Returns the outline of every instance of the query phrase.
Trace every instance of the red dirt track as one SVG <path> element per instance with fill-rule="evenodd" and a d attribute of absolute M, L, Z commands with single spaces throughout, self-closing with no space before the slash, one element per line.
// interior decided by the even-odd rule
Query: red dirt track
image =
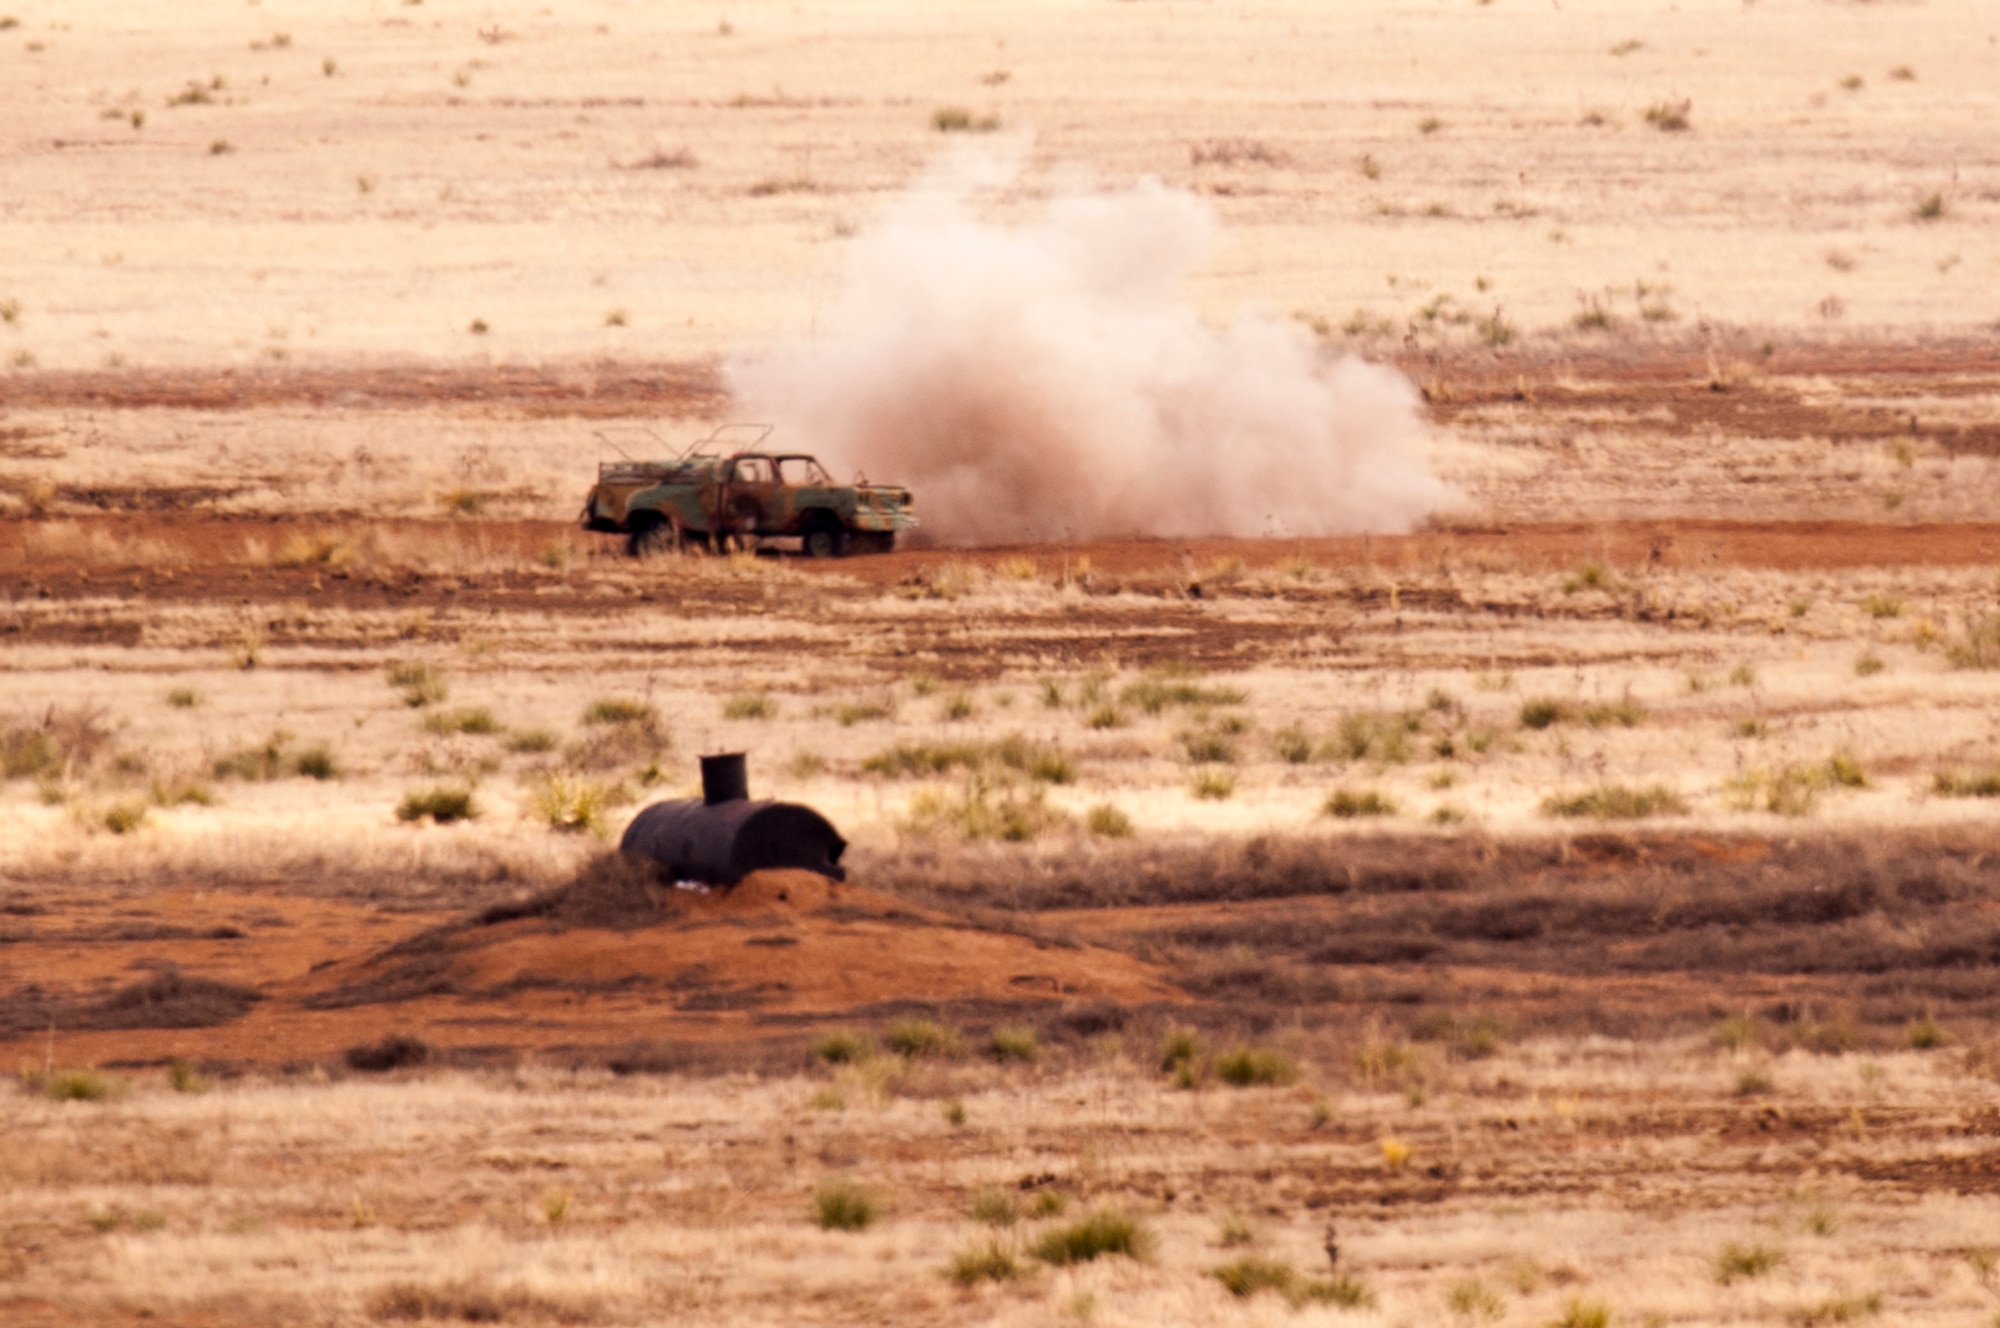
<path fill-rule="evenodd" d="M 1895 566 L 1972 566 L 2000 562 L 2000 522 L 1942 525 L 1661 519 L 1446 527 L 1411 534 L 1312 538 L 1125 539 L 966 548 L 921 548 L 823 563 L 776 553 L 796 569 L 889 586 L 954 565 L 990 567 L 1026 557 L 1046 575 L 1088 569 L 1102 580 L 1168 575 L 1196 580 L 1231 561 L 1252 572 L 1302 558 L 1323 568 L 1448 568 L 1454 564 L 1533 571 L 1569 568 L 1591 559 L 1622 567 L 1733 567 L 1800 570 Z M 356 520 L 148 513 L 64 518 L 62 524 L 86 535 L 97 530 L 147 552 L 129 560 L 95 551 L 85 563 L 61 546 L 52 554 L 30 545 L 37 522 L 0 522 L 0 576 L 57 579 L 153 574 L 149 593 L 178 598 L 244 594 L 246 569 L 285 582 L 323 581 L 357 575 L 319 567 L 273 568 L 272 543 L 294 529 L 382 534 L 422 540 L 433 549 L 523 557 L 576 530 L 570 523 L 523 520 Z M 623 549 L 615 536 L 577 535 L 607 557 Z"/>

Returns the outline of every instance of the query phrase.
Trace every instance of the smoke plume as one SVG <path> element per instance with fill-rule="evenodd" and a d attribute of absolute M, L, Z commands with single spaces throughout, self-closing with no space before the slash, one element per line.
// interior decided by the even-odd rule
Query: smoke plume
<path fill-rule="evenodd" d="M 1120 190 L 1075 190 L 1057 195 L 1038 219 L 1010 226 L 981 218 L 974 205 L 1012 178 L 1006 161 L 962 157 L 920 182 L 850 244 L 846 290 L 826 332 L 799 344 L 733 358 L 725 369 L 738 402 L 779 426 L 784 445 L 817 452 L 838 474 L 857 467 L 874 479 L 911 486 L 929 541 L 963 544 L 1130 535 L 1307 534 L 1404 531 L 1450 496 L 1431 473 L 1414 390 L 1399 373 L 1346 356 L 1329 360 L 1297 323 L 1252 313 L 1220 328 L 1203 322 L 1184 293 L 1185 279 L 1207 258 L 1218 228 L 1211 210 L 1191 195 L 1151 181 Z"/>

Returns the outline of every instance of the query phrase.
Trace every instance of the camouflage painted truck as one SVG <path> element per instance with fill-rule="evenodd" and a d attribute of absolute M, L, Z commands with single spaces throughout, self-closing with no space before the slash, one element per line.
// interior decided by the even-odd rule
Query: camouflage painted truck
<path fill-rule="evenodd" d="M 917 526 L 910 491 L 895 485 L 837 484 L 813 456 L 762 449 L 767 427 L 751 448 L 727 452 L 707 450 L 714 438 L 667 462 L 621 461 L 600 463 L 598 479 L 585 504 L 581 522 L 588 530 L 626 535 L 630 554 L 641 557 L 696 547 L 720 552 L 765 540 L 796 538 L 803 553 L 818 559 L 891 550 L 898 532 Z"/>

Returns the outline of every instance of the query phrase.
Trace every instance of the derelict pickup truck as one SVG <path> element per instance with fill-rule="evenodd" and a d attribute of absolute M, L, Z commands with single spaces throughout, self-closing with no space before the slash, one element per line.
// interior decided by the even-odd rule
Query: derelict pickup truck
<path fill-rule="evenodd" d="M 701 546 L 720 553 L 731 547 L 748 548 L 753 540 L 795 537 L 806 555 L 817 558 L 839 557 L 851 552 L 888 552 L 898 532 L 917 526 L 909 490 L 896 486 L 836 483 L 812 455 L 752 449 L 723 454 L 701 450 L 711 439 L 668 462 L 621 461 L 600 463 L 598 479 L 585 504 L 581 524 L 589 530 L 627 535 L 629 552 L 640 557 Z"/>

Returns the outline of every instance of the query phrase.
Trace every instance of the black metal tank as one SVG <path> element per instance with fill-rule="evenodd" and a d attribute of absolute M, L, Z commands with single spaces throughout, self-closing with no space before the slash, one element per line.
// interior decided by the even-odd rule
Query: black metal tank
<path fill-rule="evenodd" d="M 737 753 L 701 757 L 704 798 L 663 801 L 644 808 L 632 821 L 621 840 L 620 852 L 648 857 L 660 862 L 675 879 L 732 886 L 752 871 L 769 868 L 801 868 L 843 882 L 846 870 L 838 864 L 847 843 L 827 820 L 813 809 L 797 804 L 749 800 L 744 754 Z"/>

